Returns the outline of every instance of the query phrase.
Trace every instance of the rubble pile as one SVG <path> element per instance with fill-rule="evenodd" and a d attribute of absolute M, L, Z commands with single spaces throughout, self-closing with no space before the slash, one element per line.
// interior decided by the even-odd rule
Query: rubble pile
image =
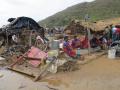
<path fill-rule="evenodd" d="M 78 65 L 76 61 L 69 61 L 65 63 L 59 67 L 58 68 L 58 72 L 69 72 L 74 71 L 79 69 Z"/>

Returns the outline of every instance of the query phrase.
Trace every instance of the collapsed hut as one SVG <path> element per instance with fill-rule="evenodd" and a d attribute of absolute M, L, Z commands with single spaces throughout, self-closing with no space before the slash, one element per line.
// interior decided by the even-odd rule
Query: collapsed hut
<path fill-rule="evenodd" d="M 30 34 L 30 32 L 34 31 L 35 32 L 36 32 L 43 38 L 44 38 L 44 34 L 45 30 L 43 27 L 39 26 L 39 25 L 36 21 L 31 18 L 27 17 L 19 17 L 17 18 L 9 18 L 8 20 L 9 24 L 4 26 L 0 29 L 0 39 L 1 45 L 0 46 L 6 43 L 10 43 L 12 39 L 12 35 L 18 35 L 20 37 L 22 33 L 26 32 L 28 32 L 29 32 L 29 35 L 26 33 L 25 37 L 26 36 L 29 36 Z"/>

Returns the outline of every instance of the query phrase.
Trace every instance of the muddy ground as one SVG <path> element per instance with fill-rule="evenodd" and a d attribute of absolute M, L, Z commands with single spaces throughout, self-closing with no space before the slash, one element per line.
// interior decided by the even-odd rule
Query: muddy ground
<path fill-rule="evenodd" d="M 17 73 L 14 72 L 9 70 L 3 69 L 0 70 L 0 90 L 119 90 L 120 88 L 120 68 L 120 62 L 119 60 L 120 58 L 113 60 L 108 59 L 106 55 L 102 55 L 104 56 L 99 56 L 99 58 L 95 58 L 95 59 L 83 64 L 79 65 L 79 70 L 71 72 L 62 72 L 52 75 L 48 76 L 40 81 L 36 82 L 34 82 L 32 77 L 28 77 L 28 76 Z M 93 56 L 88 57 L 86 58 L 94 57 L 94 54 Z"/>

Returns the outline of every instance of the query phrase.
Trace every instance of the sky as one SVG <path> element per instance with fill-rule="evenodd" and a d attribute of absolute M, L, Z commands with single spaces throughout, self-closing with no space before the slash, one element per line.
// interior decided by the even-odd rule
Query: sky
<path fill-rule="evenodd" d="M 37 21 L 45 19 L 45 18 L 50 16 L 71 6 L 82 2 L 87 2 L 85 1 L 89 2 L 94 0 L 0 0 L 1 5 L 0 6 L 0 26 L 8 24 L 7 23 L 8 18 L 12 18 L 10 17 L 14 18 L 22 16 L 25 16 L 30 17 Z"/>

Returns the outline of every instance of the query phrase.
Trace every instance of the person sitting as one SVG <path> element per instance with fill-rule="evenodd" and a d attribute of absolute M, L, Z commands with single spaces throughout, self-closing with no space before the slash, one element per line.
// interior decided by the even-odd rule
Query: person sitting
<path fill-rule="evenodd" d="M 37 35 L 35 43 L 35 46 L 42 50 L 44 50 L 46 46 L 44 41 L 41 37 L 40 35 Z"/>
<path fill-rule="evenodd" d="M 72 48 L 76 49 L 79 48 L 80 48 L 80 40 L 76 37 L 78 36 L 74 36 L 74 39 L 72 41 Z"/>
<path fill-rule="evenodd" d="M 18 38 L 16 34 L 12 35 L 13 44 L 18 45 Z"/>
<path fill-rule="evenodd" d="M 100 42 L 98 38 L 94 35 L 92 39 L 91 40 L 91 46 L 92 48 L 96 48 L 96 47 L 100 46 Z"/>
<path fill-rule="evenodd" d="M 68 37 L 69 36 L 65 36 L 64 38 L 63 49 L 66 54 L 71 57 L 75 59 L 84 60 L 84 56 L 80 54 L 80 48 L 76 50 L 73 49 L 69 42 Z"/>
<path fill-rule="evenodd" d="M 71 57 L 75 57 L 76 55 L 76 53 L 71 46 L 68 39 L 68 36 L 65 36 L 64 38 L 63 49 L 66 54 Z"/>

